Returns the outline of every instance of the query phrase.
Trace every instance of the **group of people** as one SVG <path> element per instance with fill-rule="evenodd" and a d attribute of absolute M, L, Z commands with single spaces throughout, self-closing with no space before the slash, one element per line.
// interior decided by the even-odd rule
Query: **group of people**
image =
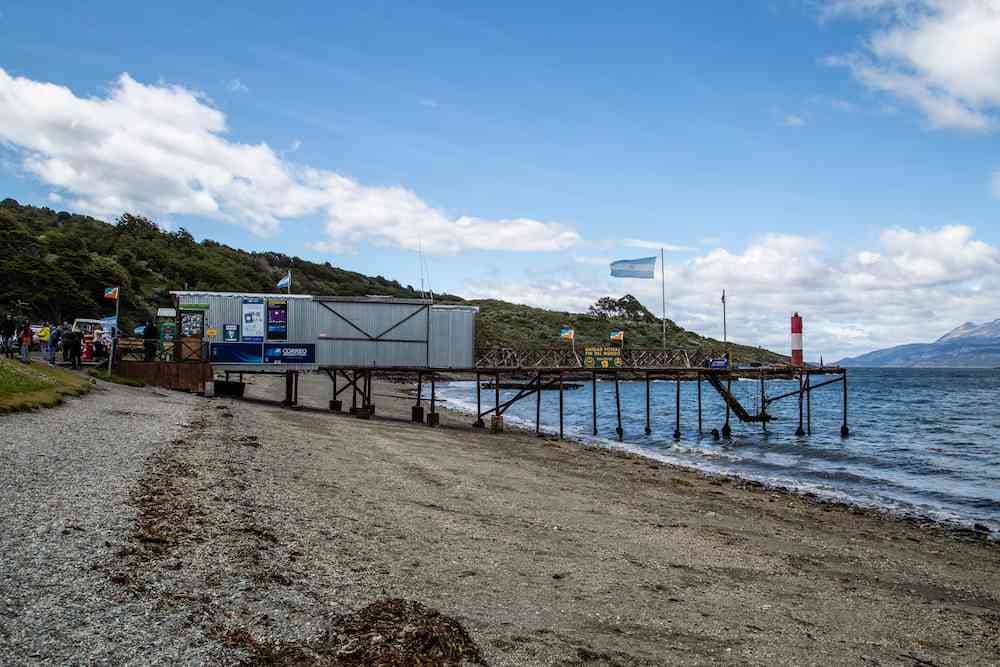
<path fill-rule="evenodd" d="M 18 322 L 8 313 L 0 323 L 0 351 L 12 360 L 17 354 L 21 363 L 31 364 L 31 354 L 36 334 L 43 359 L 51 366 L 55 366 L 57 353 L 62 350 L 63 362 L 71 364 L 74 369 L 79 369 L 81 365 L 83 342 L 83 332 L 73 330 L 67 322 L 56 326 L 45 321 L 35 334 L 28 321 Z"/>

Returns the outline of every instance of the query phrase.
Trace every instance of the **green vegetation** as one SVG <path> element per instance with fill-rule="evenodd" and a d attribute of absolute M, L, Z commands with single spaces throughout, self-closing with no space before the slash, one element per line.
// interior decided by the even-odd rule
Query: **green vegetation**
<path fill-rule="evenodd" d="M 17 361 L 6 359 L 0 359 L 0 413 L 29 410 L 42 407 L 52 407 L 59 404 L 65 396 L 78 396 L 88 392 L 92 386 L 90 382 L 78 374 L 50 367 L 38 361 L 26 366 Z"/>
<path fill-rule="evenodd" d="M 104 287 L 121 285 L 122 328 L 126 331 L 155 314 L 156 307 L 170 305 L 169 290 L 181 289 L 216 291 L 273 292 L 279 279 L 291 268 L 296 292 L 338 296 L 379 295 L 420 298 L 420 290 L 380 276 L 373 277 L 277 253 L 241 251 L 208 239 L 197 243 L 185 229 L 165 232 L 148 219 L 125 213 L 112 225 L 90 217 L 42 207 L 22 206 L 12 199 L 0 201 L 0 311 L 26 315 L 33 321 L 60 321 L 111 313 L 111 304 L 102 300 Z M 637 348 L 661 347 L 661 321 L 632 296 L 600 299 L 586 314 L 557 312 L 494 300 L 465 301 L 453 294 L 434 294 L 437 302 L 470 303 L 481 307 L 476 339 L 480 348 L 500 347 L 535 348 L 565 345 L 558 337 L 560 325 L 575 327 L 577 348 L 607 343 L 611 329 L 625 329 L 625 345 Z M 722 344 L 685 330 L 667 320 L 667 344 L 672 348 L 711 350 L 711 354 L 722 354 Z M 776 361 L 782 357 L 757 348 L 729 345 L 738 361 Z"/>
<path fill-rule="evenodd" d="M 139 380 L 125 377 L 109 372 L 105 366 L 100 368 L 93 368 L 87 371 L 89 376 L 107 382 L 135 387 L 144 387 L 145 383 Z"/>

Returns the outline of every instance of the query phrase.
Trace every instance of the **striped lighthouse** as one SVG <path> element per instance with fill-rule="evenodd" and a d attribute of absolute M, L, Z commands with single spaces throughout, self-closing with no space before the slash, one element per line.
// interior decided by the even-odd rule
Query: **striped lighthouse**
<path fill-rule="evenodd" d="M 791 362 L 793 366 L 801 367 L 804 365 L 803 358 L 803 330 L 802 319 L 798 312 L 794 312 L 791 318 Z"/>

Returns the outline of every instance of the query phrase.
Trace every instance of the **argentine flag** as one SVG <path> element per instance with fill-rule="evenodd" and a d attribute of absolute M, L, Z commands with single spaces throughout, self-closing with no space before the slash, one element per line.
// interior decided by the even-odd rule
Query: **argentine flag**
<path fill-rule="evenodd" d="M 291 271 L 277 283 L 277 288 L 283 289 L 289 287 L 291 282 Z"/>
<path fill-rule="evenodd" d="M 611 276 L 616 277 L 630 278 L 653 279 L 656 265 L 656 256 L 642 258 L 616 261 L 611 263 Z"/>

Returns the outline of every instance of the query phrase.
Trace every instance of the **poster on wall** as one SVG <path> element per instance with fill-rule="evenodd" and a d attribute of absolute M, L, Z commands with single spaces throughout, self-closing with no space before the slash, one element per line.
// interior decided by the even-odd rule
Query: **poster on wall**
<path fill-rule="evenodd" d="M 181 311 L 180 335 L 183 337 L 202 337 L 203 333 L 204 313 L 200 311 L 191 312 L 185 311 Z"/>
<path fill-rule="evenodd" d="M 287 300 L 283 299 L 269 299 L 267 305 L 267 340 L 287 340 Z"/>
<path fill-rule="evenodd" d="M 311 364 L 315 363 L 315 344 L 264 344 L 264 363 L 277 364 Z"/>
<path fill-rule="evenodd" d="M 245 342 L 263 342 L 265 330 L 265 308 L 263 298 L 255 297 L 243 298 L 242 305 L 242 340 Z"/>
<path fill-rule="evenodd" d="M 230 343 L 235 342 L 239 342 L 240 338 L 239 336 L 240 328 L 239 324 L 223 324 L 223 342 Z"/>

